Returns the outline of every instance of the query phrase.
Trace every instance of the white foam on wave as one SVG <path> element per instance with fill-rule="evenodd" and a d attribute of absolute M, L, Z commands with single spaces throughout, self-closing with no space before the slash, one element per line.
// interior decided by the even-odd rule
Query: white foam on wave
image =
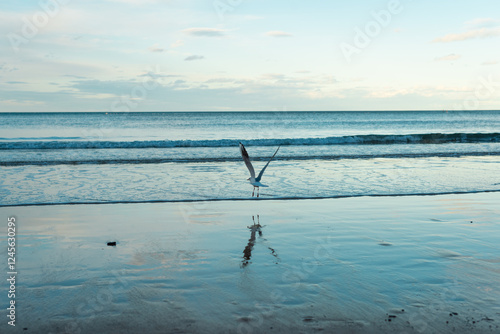
<path fill-rule="evenodd" d="M 434 133 L 424 134 L 386 135 L 362 135 L 319 138 L 257 139 L 245 140 L 246 146 L 303 146 L 332 145 L 368 145 L 381 144 L 385 145 L 396 144 L 433 144 L 456 143 L 477 143 L 500 142 L 500 133 L 458 133 L 450 134 Z M 0 150 L 41 149 L 104 149 L 119 148 L 123 149 L 132 148 L 158 148 L 181 147 L 223 147 L 238 146 L 239 140 L 228 139 L 212 140 L 154 140 L 132 141 L 83 141 L 61 140 L 51 140 L 47 138 L 49 140 L 37 141 L 39 140 L 19 141 L 0 141 Z"/>

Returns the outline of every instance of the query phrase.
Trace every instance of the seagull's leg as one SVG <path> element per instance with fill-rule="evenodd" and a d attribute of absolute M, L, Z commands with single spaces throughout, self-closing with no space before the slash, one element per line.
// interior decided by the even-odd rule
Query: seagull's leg
<path fill-rule="evenodd" d="M 255 185 L 253 189 L 252 197 L 254 197 L 255 187 Z"/>
<path fill-rule="evenodd" d="M 257 197 L 259 197 L 260 191 L 260 187 L 257 187 L 258 189 Z"/>

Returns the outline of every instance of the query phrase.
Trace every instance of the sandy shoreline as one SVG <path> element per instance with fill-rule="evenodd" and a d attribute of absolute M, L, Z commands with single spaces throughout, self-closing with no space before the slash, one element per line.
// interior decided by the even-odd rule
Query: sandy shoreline
<path fill-rule="evenodd" d="M 241 333 L 398 333 L 499 332 L 500 312 L 500 251 L 497 245 L 500 232 L 500 193 L 374 198 L 370 197 L 288 201 L 250 201 L 54 206 L 0 208 L 0 215 L 5 223 L 8 216 L 16 216 L 18 223 L 17 248 L 18 283 L 16 328 L 8 327 L 5 315 L 0 327 L 1 332 L 48 333 Z M 105 245 L 112 241 L 118 242 L 115 247 Z M 2 296 L 2 304 L 9 301 Z"/>

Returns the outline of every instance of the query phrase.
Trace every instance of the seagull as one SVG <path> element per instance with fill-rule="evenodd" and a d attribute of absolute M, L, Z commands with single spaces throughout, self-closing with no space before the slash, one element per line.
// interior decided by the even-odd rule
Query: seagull
<path fill-rule="evenodd" d="M 249 156 L 243 144 L 240 141 L 239 145 L 240 151 L 244 161 L 250 173 L 251 178 L 247 178 L 254 187 L 252 195 L 253 198 L 255 191 L 255 187 L 256 189 L 257 187 L 258 191 L 257 197 L 259 197 L 260 191 L 260 187 L 268 187 L 268 186 L 261 183 L 260 182 L 261 179 L 265 170 L 278 151 L 281 145 L 279 146 L 278 147 L 276 151 L 267 163 L 260 172 L 258 176 L 256 178 L 255 176 L 255 172 Z"/>

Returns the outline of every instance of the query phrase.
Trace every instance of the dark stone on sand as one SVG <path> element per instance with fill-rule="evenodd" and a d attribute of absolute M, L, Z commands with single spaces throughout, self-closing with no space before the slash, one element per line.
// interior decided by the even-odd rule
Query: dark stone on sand
<path fill-rule="evenodd" d="M 116 246 L 116 242 L 109 242 L 108 241 L 107 246 Z"/>

